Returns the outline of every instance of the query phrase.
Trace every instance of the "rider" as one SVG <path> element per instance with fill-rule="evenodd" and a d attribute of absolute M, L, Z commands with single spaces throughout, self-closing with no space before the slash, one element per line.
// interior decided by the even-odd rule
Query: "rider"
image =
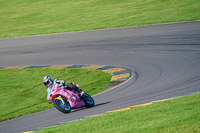
<path fill-rule="evenodd" d="M 64 80 L 60 80 L 56 79 L 54 80 L 50 78 L 52 77 L 48 76 L 46 76 L 43 78 L 43 81 L 44 85 L 47 87 L 47 91 L 48 93 L 51 88 L 52 90 L 52 86 L 55 85 L 58 87 L 62 87 L 63 86 L 67 89 L 71 91 L 74 90 L 75 90 L 75 93 L 76 91 L 81 99 L 81 95 L 82 97 L 84 93 L 78 86 L 75 82 L 71 82 L 66 85 Z"/>

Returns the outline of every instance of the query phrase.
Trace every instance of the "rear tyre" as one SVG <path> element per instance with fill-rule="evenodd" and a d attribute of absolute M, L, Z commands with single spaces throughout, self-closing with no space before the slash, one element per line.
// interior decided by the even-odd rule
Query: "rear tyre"
<path fill-rule="evenodd" d="M 83 96 L 82 97 L 82 98 L 86 105 L 84 106 L 87 108 L 93 107 L 95 103 L 92 97 L 86 93 L 85 92 Z"/>
<path fill-rule="evenodd" d="M 68 102 L 66 102 L 66 100 L 64 105 L 60 99 L 55 99 L 58 97 L 55 97 L 53 101 L 54 106 L 60 111 L 64 113 L 70 113 L 71 112 L 71 108 Z"/>

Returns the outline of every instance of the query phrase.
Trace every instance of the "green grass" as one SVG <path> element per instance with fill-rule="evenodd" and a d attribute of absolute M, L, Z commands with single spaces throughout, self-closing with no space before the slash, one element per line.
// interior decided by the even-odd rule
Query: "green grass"
<path fill-rule="evenodd" d="M 200 131 L 200 92 L 192 95 L 181 97 L 175 99 L 162 102 L 154 103 L 150 105 L 141 107 L 133 108 L 129 110 L 123 111 L 121 112 L 109 113 L 102 115 L 81 120 L 80 121 L 72 122 L 58 126 L 35 131 L 34 133 L 53 133 L 57 132 L 62 133 L 78 133 L 82 132 L 109 133 L 113 132 L 120 133 L 199 133 Z"/>
<path fill-rule="evenodd" d="M 89 94 L 92 95 L 100 92 L 104 90 L 108 87 L 110 83 L 111 75 L 108 73 L 83 69 L 57 69 L 45 68 L 39 69 L 34 68 L 30 69 L 13 69 L 5 70 L 1 69 L 0 72 L 0 110 L 0 121 L 1 121 L 13 118 L 32 113 L 37 112 L 48 109 L 53 108 L 53 104 L 49 104 L 46 99 L 47 95 L 46 87 L 44 86 L 42 81 L 44 76 L 49 75 L 53 78 L 64 79 L 67 83 L 73 81 L 80 85 L 78 86 Z"/>
<path fill-rule="evenodd" d="M 188 21 L 193 20 L 200 20 L 200 0 L 133 0 L 0 0 L 0 38 L 14 37 L 19 36 L 42 34 L 55 33 L 89 30 L 100 29 L 114 27 L 121 27 L 139 25 L 160 23 L 171 22 Z"/>

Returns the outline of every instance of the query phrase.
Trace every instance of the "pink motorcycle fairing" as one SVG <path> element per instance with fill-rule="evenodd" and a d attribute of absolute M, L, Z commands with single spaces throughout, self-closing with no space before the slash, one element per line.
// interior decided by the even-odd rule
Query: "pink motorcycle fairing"
<path fill-rule="evenodd" d="M 57 96 L 61 96 L 66 98 L 68 103 L 69 103 L 72 109 L 80 108 L 85 106 L 85 105 L 84 101 L 80 99 L 78 95 L 74 92 L 66 89 L 64 86 L 60 87 L 57 87 L 54 85 L 51 90 L 50 89 L 47 96 L 47 100 L 51 101 L 52 103 L 54 99 Z"/>

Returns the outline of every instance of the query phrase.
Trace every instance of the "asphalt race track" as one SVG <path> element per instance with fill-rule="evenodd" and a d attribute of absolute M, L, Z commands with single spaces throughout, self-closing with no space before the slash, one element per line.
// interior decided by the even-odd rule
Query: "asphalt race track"
<path fill-rule="evenodd" d="M 166 24 L 145 26 L 121 28 L 92 31 L 68 33 L 48 35 L 35 36 L 16 38 L 0 39 L 0 67 L 44 65 L 55 65 L 78 64 L 91 64 L 117 66 L 125 67 L 136 73 L 136 75 L 130 77 L 124 84 L 104 93 L 94 96 L 96 104 L 95 108 L 75 110 L 68 114 L 61 113 L 55 109 L 45 111 L 19 118 L 6 121 L 0 123 L 0 133 L 13 133 L 34 130 L 39 128 L 61 124 L 65 122 L 81 119 L 93 115 L 113 110 L 158 100 L 185 95 L 197 92 L 200 92 L 200 21 L 195 22 L 190 22 Z"/>

